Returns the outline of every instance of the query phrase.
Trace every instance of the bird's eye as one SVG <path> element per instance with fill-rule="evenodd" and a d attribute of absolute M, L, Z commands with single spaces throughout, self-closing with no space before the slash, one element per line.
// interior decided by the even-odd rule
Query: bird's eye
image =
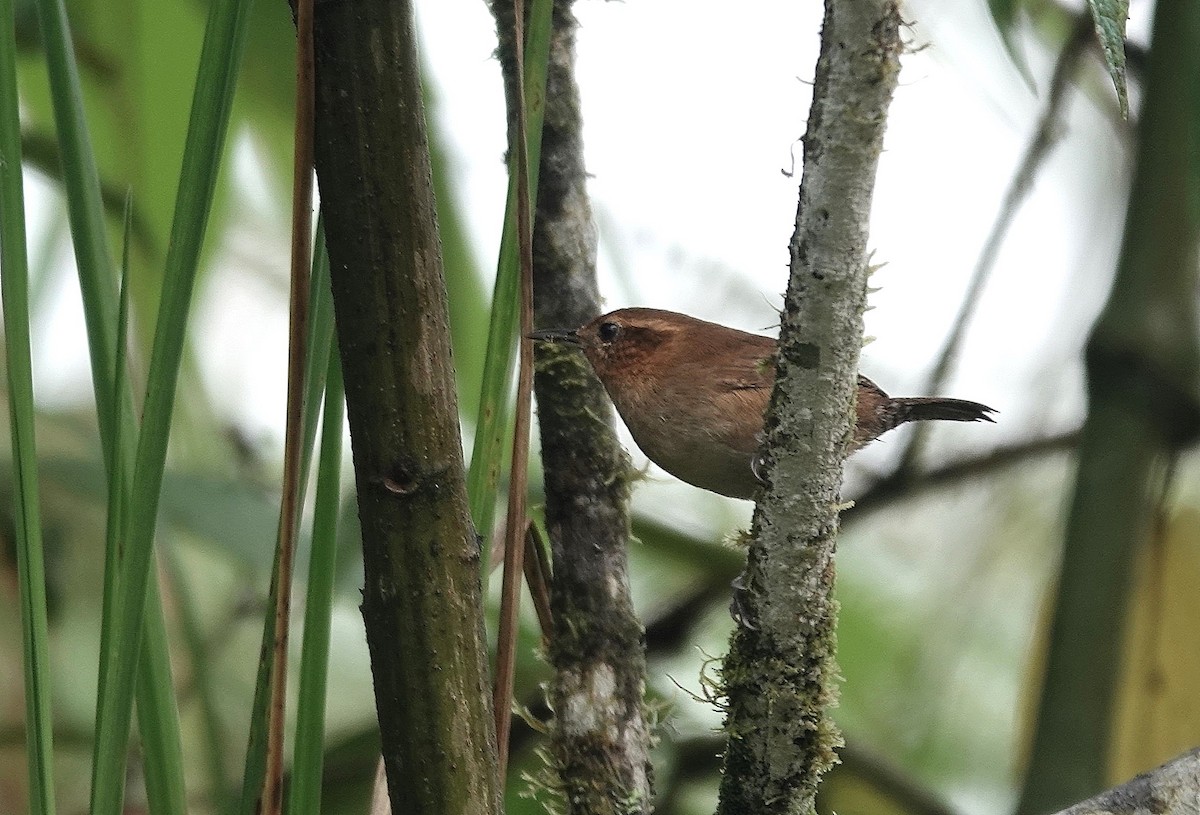
<path fill-rule="evenodd" d="M 620 332 L 620 325 L 613 322 L 603 322 L 598 329 L 598 335 L 601 340 L 606 343 L 614 341 L 618 336 Z"/>

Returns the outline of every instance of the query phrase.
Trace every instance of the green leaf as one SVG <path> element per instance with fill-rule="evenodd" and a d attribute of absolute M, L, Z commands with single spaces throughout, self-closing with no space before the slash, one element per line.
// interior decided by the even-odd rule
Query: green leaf
<path fill-rule="evenodd" d="M 289 815 L 319 815 L 323 759 L 323 742 L 331 615 L 335 577 L 344 407 L 340 364 L 337 347 L 333 345 L 328 352 L 328 370 L 321 446 L 319 460 L 303 636 L 292 781 L 288 803 Z"/>
<path fill-rule="evenodd" d="M 247 2 L 240 0 L 218 0 L 212 4 L 198 71 L 176 201 L 143 411 L 143 422 L 138 439 L 129 511 L 130 521 L 116 584 L 118 591 L 113 603 L 114 634 L 108 653 L 107 676 L 101 684 L 97 708 L 97 746 L 93 770 L 92 813 L 117 813 L 122 809 L 124 772 L 124 745 L 129 731 L 134 674 L 153 557 L 153 544 L 170 427 L 195 275 L 229 120 L 234 85 L 243 49 Z"/>
<path fill-rule="evenodd" d="M 46 585 L 34 429 L 34 409 L 30 343 L 28 265 L 25 230 L 22 155 L 15 55 L 13 0 L 0 0 L 0 261 L 10 422 L 16 491 L 14 512 L 21 621 L 22 625 L 26 738 L 29 785 L 28 811 L 34 815 L 51 815 L 55 812 L 53 771 L 52 714 L 49 669 Z"/>
<path fill-rule="evenodd" d="M 329 372 L 330 349 L 333 345 L 333 312 L 328 255 L 324 237 L 323 220 L 319 215 L 313 259 L 308 345 L 304 377 L 305 389 L 300 481 L 307 484 L 318 421 L 317 406 Z M 266 760 L 267 708 L 269 703 L 272 653 L 275 631 L 277 573 L 279 566 L 277 547 L 273 547 L 275 552 L 263 629 L 244 769 L 239 813 L 251 815 L 257 811 L 257 802 L 262 789 Z M 276 527 L 276 534 L 263 540 L 277 540 L 278 532 Z"/>
<path fill-rule="evenodd" d="M 515 154 L 510 151 L 508 196 L 492 305 L 477 426 L 467 483 L 471 516 L 483 544 L 482 568 L 488 569 L 491 533 L 494 520 L 497 487 L 506 447 L 504 443 L 510 432 L 510 405 L 519 305 L 520 262 L 517 235 L 517 178 Z M 551 23 L 552 0 L 534 0 L 527 22 L 524 84 L 527 109 L 529 186 L 533 193 L 530 204 L 535 208 L 544 112 L 544 103 Z"/>
<path fill-rule="evenodd" d="M 1126 83 L 1126 61 L 1124 43 L 1129 7 L 1129 0 L 1089 0 L 1097 32 L 1104 54 L 1106 63 L 1116 91 L 1121 112 L 1123 117 L 1128 118 L 1128 101 Z"/>

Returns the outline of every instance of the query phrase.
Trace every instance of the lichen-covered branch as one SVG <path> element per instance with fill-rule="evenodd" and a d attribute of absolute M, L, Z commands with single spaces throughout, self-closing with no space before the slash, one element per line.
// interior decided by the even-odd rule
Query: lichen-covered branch
<path fill-rule="evenodd" d="M 546 519 L 553 552 L 551 598 L 554 626 L 548 654 L 555 671 L 549 696 L 555 715 L 552 731 L 552 754 L 568 810 L 581 815 L 649 812 L 653 803 L 648 733 L 643 702 L 645 671 L 643 629 L 632 608 L 628 583 L 628 461 L 614 433 L 611 408 L 603 389 L 580 354 L 556 345 L 538 348 L 535 384 L 546 487 Z M 578 327 L 598 314 L 600 302 L 595 279 L 596 237 L 587 193 L 579 93 L 574 74 L 575 23 L 570 0 L 555 0 L 534 234 L 534 316 L 538 327 Z M 505 0 L 493 2 L 501 44 L 500 57 L 507 78 L 513 76 L 511 4 Z"/>
<path fill-rule="evenodd" d="M 395 812 L 492 815 L 501 811 L 482 631 L 479 549 L 468 514 L 443 273 L 410 0 L 344 0 L 317 4 L 315 23 L 316 85 L 316 165 L 325 215 L 337 328 L 343 363 L 363 540 L 365 581 L 363 606 L 390 797 Z"/>
<path fill-rule="evenodd" d="M 734 610 L 738 623 L 722 673 L 728 704 L 726 724 L 727 741 L 718 813 L 812 813 L 819 776 L 832 765 L 841 739 L 826 712 L 836 697 L 834 569 L 833 561 L 844 456 L 850 428 L 868 276 L 867 233 L 874 181 L 889 105 L 899 72 L 901 16 L 895 0 L 827 0 L 808 128 L 804 141 L 804 165 L 774 391 L 765 427 L 765 488 L 754 514 L 746 568 L 735 593 Z"/>

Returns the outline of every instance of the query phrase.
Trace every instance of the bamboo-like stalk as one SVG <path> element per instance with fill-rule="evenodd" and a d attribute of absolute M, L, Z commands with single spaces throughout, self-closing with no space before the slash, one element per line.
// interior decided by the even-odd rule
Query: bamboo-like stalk
<path fill-rule="evenodd" d="M 276 600 L 267 729 L 266 762 L 260 808 L 267 815 L 280 815 L 283 807 L 283 759 L 286 710 L 288 645 L 290 637 L 291 599 L 296 542 L 305 486 L 301 478 L 304 441 L 303 436 L 306 361 L 310 299 L 313 138 L 313 0 L 296 0 L 297 51 L 290 274 L 288 379 L 282 490 L 273 595 Z"/>
<path fill-rule="evenodd" d="M 518 103 L 514 118 L 509 150 L 516 156 L 517 199 L 516 216 L 520 275 L 518 291 L 518 367 L 515 415 L 504 541 L 504 555 L 499 624 L 493 683 L 493 700 L 498 773 L 503 782 L 507 771 L 519 606 L 524 570 L 527 482 L 532 402 L 533 352 L 531 334 L 533 330 L 533 273 L 532 222 L 528 145 L 528 117 L 524 88 L 524 0 L 513 0 L 515 55 Z"/>
<path fill-rule="evenodd" d="M 1200 339 L 1197 335 L 1196 293 L 1200 275 L 1200 71 L 1200 7 L 1189 0 L 1161 0 L 1155 7 L 1153 48 L 1140 124 L 1139 148 L 1121 254 L 1110 297 L 1088 340 L 1085 354 L 1089 409 L 1080 440 L 1075 490 L 1068 516 L 1064 549 L 1030 761 L 1018 811 L 1032 814 L 1050 811 L 1093 794 L 1104 787 L 1121 660 L 1121 630 L 1125 620 L 1136 553 L 1147 537 L 1165 463 L 1200 433 Z"/>
<path fill-rule="evenodd" d="M 649 755 L 650 735 L 644 707 L 645 665 L 642 627 L 633 610 L 628 583 L 628 461 L 615 435 L 611 408 L 602 388 L 579 353 L 561 348 L 540 348 L 535 383 L 546 488 L 546 522 L 553 553 L 551 591 L 553 628 L 548 651 L 555 673 L 549 692 L 556 719 L 551 734 L 553 761 L 570 813 L 648 813 L 654 802 Z M 570 1 L 558 0 L 553 9 L 541 164 L 534 231 L 534 305 L 538 327 L 576 328 L 601 312 L 595 277 L 596 239 L 586 187 L 581 102 L 575 75 L 575 22 Z M 507 4 L 493 3 L 500 40 L 499 54 L 508 87 L 510 119 L 514 116 L 515 32 Z"/>
<path fill-rule="evenodd" d="M 364 552 L 363 606 L 389 790 L 394 811 L 472 815 L 499 812 L 500 802 L 482 630 L 479 548 L 469 515 L 449 339 L 447 304 L 435 214 L 412 4 L 409 0 L 350 0 L 316 5 L 316 160 L 326 223 L 337 330 L 345 380 Z"/>

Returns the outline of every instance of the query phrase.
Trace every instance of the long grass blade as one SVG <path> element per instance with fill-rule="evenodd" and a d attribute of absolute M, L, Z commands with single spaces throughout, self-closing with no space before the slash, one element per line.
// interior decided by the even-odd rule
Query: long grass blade
<path fill-rule="evenodd" d="M 520 265 L 517 216 L 518 205 L 516 151 L 510 151 L 508 195 L 494 290 L 480 403 L 479 418 L 467 480 L 470 510 L 476 529 L 483 542 L 482 562 L 485 573 L 490 562 L 489 550 L 496 505 L 496 491 L 512 414 L 509 403 L 518 325 Z M 536 206 L 545 92 L 553 0 L 534 0 L 530 11 L 525 43 L 524 93 L 527 116 L 527 145 L 530 206 Z"/>
<path fill-rule="evenodd" d="M 524 90 L 524 23 L 523 0 L 514 0 L 515 52 L 518 82 L 518 97 L 522 102 L 517 106 L 515 132 L 511 151 L 516 155 L 515 172 L 517 183 L 517 238 L 520 270 L 519 301 L 519 352 L 515 418 L 504 543 L 504 562 L 498 639 L 493 694 L 500 778 L 505 778 L 507 767 L 520 591 L 524 569 L 527 479 L 532 395 L 533 357 L 531 333 L 533 329 L 532 220 L 528 146 L 528 113 Z"/>
<path fill-rule="evenodd" d="M 335 576 L 344 408 L 340 362 L 337 347 L 332 346 L 329 353 L 322 436 L 318 467 L 301 662 L 294 757 L 289 802 L 289 815 L 318 815 L 320 810 L 321 779 L 323 767 L 323 740 L 333 588 Z"/>
<path fill-rule="evenodd" d="M 12 0 L 0 0 L 0 270 L 0 294 L 3 304 L 11 438 L 14 465 L 16 548 L 22 628 L 26 735 L 29 786 L 28 811 L 34 815 L 53 815 L 54 809 L 52 715 L 48 649 L 48 628 L 36 450 L 34 439 L 34 415 L 29 316 L 29 285 L 25 227 L 20 128 L 15 55 L 14 8 Z"/>
<path fill-rule="evenodd" d="M 151 811 L 159 815 L 187 815 L 179 718 L 167 650 L 167 633 L 157 583 L 151 582 L 148 588 L 146 615 L 136 686 L 146 792 Z M 130 257 L 133 213 L 131 196 L 127 193 L 124 208 L 124 225 L 113 382 L 110 398 L 116 421 L 113 451 L 115 460 L 109 471 L 106 565 L 115 582 L 117 573 L 117 553 L 127 533 L 129 496 L 127 451 L 135 440 L 136 421 L 132 413 L 128 372 L 128 347 L 130 300 Z M 110 631 L 101 626 L 101 655 L 105 653 Z M 105 598 L 105 609 L 110 607 L 113 594 Z M 115 588 L 106 581 L 105 591 Z"/>
<path fill-rule="evenodd" d="M 129 733 L 135 668 L 153 559 L 153 541 L 172 412 L 195 274 L 229 119 L 235 78 L 241 61 L 249 3 L 242 0 L 218 0 L 212 4 L 202 50 L 164 276 L 164 283 L 134 464 L 128 530 L 112 608 L 113 626 L 107 653 L 107 674 L 100 686 L 97 715 L 97 750 L 93 769 L 92 812 L 117 814 L 122 809 L 124 749 L 100 749 L 104 745 L 123 745 Z"/>
<path fill-rule="evenodd" d="M 318 218 L 311 286 L 312 298 L 306 361 L 303 430 L 299 482 L 307 485 L 319 416 L 320 396 L 325 387 L 329 352 L 333 339 L 333 311 L 328 262 L 322 219 Z M 266 769 L 267 715 L 271 674 L 271 657 L 275 634 L 279 554 L 276 550 L 263 629 L 258 670 L 243 777 L 241 801 L 237 812 L 243 815 L 255 815 Z"/>
<path fill-rule="evenodd" d="M 167 644 L 166 624 L 157 580 L 148 583 L 144 613 L 140 658 L 137 663 L 136 686 L 137 713 L 142 746 L 141 752 L 149 811 L 155 815 L 187 815 L 188 809 L 185 784 L 180 721 L 169 660 L 164 649 L 160 657 L 152 655 L 151 643 Z"/>
<path fill-rule="evenodd" d="M 117 307 L 114 267 L 108 246 L 100 184 L 82 104 L 83 96 L 63 0 L 37 0 L 36 5 L 47 68 L 59 144 L 64 185 L 67 193 L 68 214 L 85 311 L 86 326 L 102 448 L 106 464 L 112 464 L 116 420 L 110 395 L 113 391 L 110 377 L 114 371 Z"/>
<path fill-rule="evenodd" d="M 200 710 L 203 737 L 209 802 L 213 812 L 223 812 L 228 803 L 229 783 L 226 770 L 225 749 L 214 686 L 214 666 L 209 657 L 209 647 L 202 629 L 197 600 L 188 584 L 176 547 L 166 546 L 161 549 L 162 562 L 171 585 L 189 662 L 193 687 Z"/>
<path fill-rule="evenodd" d="M 81 87 L 62 0 L 40 0 L 36 3 L 49 76 L 73 242 L 84 308 L 102 450 L 110 484 L 120 485 L 110 491 L 110 500 L 124 501 L 135 436 L 132 427 L 132 409 L 128 389 L 115 386 L 118 310 L 113 268 L 108 249 L 101 192 L 83 110 Z M 158 625 L 148 627 L 141 675 L 148 684 L 140 689 L 141 729 L 144 752 L 154 759 L 145 766 L 149 796 L 167 811 L 183 811 L 182 771 L 177 718 L 169 673 L 169 660 L 163 627 Z M 101 636 L 100 690 L 106 689 L 109 672 L 107 658 L 117 622 L 113 613 L 118 596 L 117 523 L 106 558 Z M 94 775 L 102 761 L 108 761 L 107 784 L 119 802 L 123 789 L 128 724 L 122 734 L 99 734 L 94 744 Z M 140 607 L 147 600 L 152 603 L 151 614 L 161 619 L 161 609 L 156 590 L 147 594 L 144 589 L 132 602 Z M 136 630 L 129 633 L 134 659 L 139 634 Z M 164 684 L 155 686 L 152 677 L 166 678 Z M 118 456 L 119 438 L 126 440 Z"/>

